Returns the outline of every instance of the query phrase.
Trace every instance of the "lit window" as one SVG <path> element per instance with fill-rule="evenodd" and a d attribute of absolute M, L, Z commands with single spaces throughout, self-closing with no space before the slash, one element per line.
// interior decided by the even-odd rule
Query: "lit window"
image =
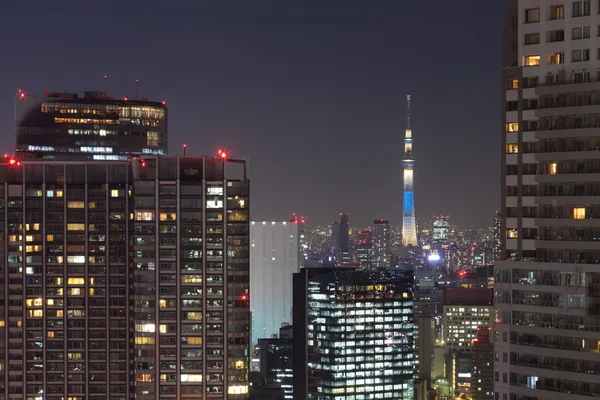
<path fill-rule="evenodd" d="M 119 197 L 119 190 L 115 189 L 112 189 L 110 193 L 111 193 L 111 197 Z"/>
<path fill-rule="evenodd" d="M 516 144 L 507 144 L 506 149 L 507 154 L 514 154 L 518 153 L 518 145 Z"/>
<path fill-rule="evenodd" d="M 507 232 L 507 238 L 514 239 L 518 238 L 518 233 L 516 229 L 508 229 Z"/>
<path fill-rule="evenodd" d="M 54 235 L 52 234 L 48 234 L 46 238 L 47 241 L 50 242 L 54 241 Z"/>
<path fill-rule="evenodd" d="M 67 224 L 67 230 L 70 231 L 84 231 L 85 229 L 85 224 L 81 223 L 71 223 Z"/>
<path fill-rule="evenodd" d="M 526 66 L 539 66 L 540 64 L 540 55 L 529 55 L 523 57 L 523 65 Z"/>
<path fill-rule="evenodd" d="M 239 360 L 235 362 L 235 369 L 244 369 L 245 365 L 244 361 Z"/>
<path fill-rule="evenodd" d="M 85 281 L 83 277 L 69 277 L 68 280 L 68 284 L 71 285 L 82 285 L 86 282 Z M 70 255 L 69 257 L 71 257 Z"/>
<path fill-rule="evenodd" d="M 562 52 L 558 52 L 556 53 L 549 53 L 547 59 L 547 64 L 564 64 L 564 53 Z"/>
<path fill-rule="evenodd" d="M 155 343 L 155 337 L 142 337 L 136 336 L 135 339 L 135 344 L 140 345 L 154 345 Z"/>
<path fill-rule="evenodd" d="M 549 163 L 549 168 L 548 173 L 552 175 L 558 174 L 557 173 L 557 163 L 551 163 L 550 165 Z"/>
<path fill-rule="evenodd" d="M 165 324 L 161 324 L 159 327 L 159 332 L 162 334 L 167 333 L 167 326 Z"/>
<path fill-rule="evenodd" d="M 176 220 L 176 213 L 165 213 L 163 212 L 159 214 L 159 217 L 160 221 L 172 221 Z"/>
<path fill-rule="evenodd" d="M 248 392 L 248 386 L 246 385 L 232 385 L 228 387 L 228 394 L 247 394 Z"/>
<path fill-rule="evenodd" d="M 511 79 L 510 81 L 509 79 L 508 89 L 510 90 L 514 89 L 518 89 L 519 87 L 519 80 L 517 79 Z"/>
<path fill-rule="evenodd" d="M 67 202 L 67 208 L 76 208 L 80 209 L 85 208 L 85 202 L 81 201 L 71 201 Z"/>
<path fill-rule="evenodd" d="M 137 332 L 150 333 L 154 333 L 155 331 L 155 324 L 135 324 L 135 331 Z"/>
<path fill-rule="evenodd" d="M 137 374 L 136 377 L 136 381 L 139 382 L 153 382 L 153 374 Z"/>
<path fill-rule="evenodd" d="M 578 207 L 573 209 L 573 219 L 585 219 L 586 217 L 586 209 L 582 207 Z"/>
<path fill-rule="evenodd" d="M 67 261 L 68 263 L 79 264 L 84 264 L 85 262 L 85 256 L 83 255 L 78 255 L 76 256 L 67 256 Z"/>
<path fill-rule="evenodd" d="M 181 382 L 202 382 L 202 374 L 181 374 Z"/>
<path fill-rule="evenodd" d="M 150 211 L 136 211 L 135 214 L 135 220 L 140 221 L 154 221 L 154 212 Z"/>
<path fill-rule="evenodd" d="M 506 123 L 506 132 L 518 132 L 519 130 L 519 124 L 516 122 Z"/>

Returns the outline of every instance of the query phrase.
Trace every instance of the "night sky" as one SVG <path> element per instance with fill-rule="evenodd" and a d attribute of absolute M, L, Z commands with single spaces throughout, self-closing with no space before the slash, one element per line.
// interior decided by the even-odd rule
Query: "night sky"
<path fill-rule="evenodd" d="M 141 79 L 141 95 L 157 101 L 166 100 L 169 107 L 169 154 L 180 154 L 182 142 L 188 142 L 188 154 L 213 155 L 222 146 L 233 156 L 249 156 L 252 185 L 252 217 L 256 220 L 283 220 L 295 213 L 306 215 L 310 226 L 333 221 L 340 211 L 349 212 L 351 225 L 368 225 L 373 219 L 386 218 L 393 224 L 401 223 L 403 138 L 405 126 L 406 93 L 413 95 L 411 124 L 415 141 L 415 200 L 417 217 L 426 218 L 435 213 L 449 213 L 454 224 L 489 226 L 500 201 L 500 127 L 500 47 L 504 16 L 504 1 L 342 0 L 227 0 L 113 0 L 59 1 L 5 0 L 0 2 L 0 152 L 13 150 L 13 94 L 20 88 L 28 92 L 103 90 L 103 75 L 109 75 L 109 95 L 135 97 L 135 79 Z"/>

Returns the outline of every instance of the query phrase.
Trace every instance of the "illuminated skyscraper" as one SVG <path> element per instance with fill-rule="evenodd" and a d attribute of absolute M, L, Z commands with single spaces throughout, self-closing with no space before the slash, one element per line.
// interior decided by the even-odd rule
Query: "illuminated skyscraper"
<path fill-rule="evenodd" d="M 417 246 L 417 241 L 414 204 L 413 175 L 414 171 L 414 161 L 412 158 L 412 145 L 413 141 L 410 126 L 410 95 L 407 95 L 407 128 L 405 134 L 404 144 L 405 156 L 403 161 L 404 179 L 403 206 L 403 216 L 402 243 L 404 247 Z"/>

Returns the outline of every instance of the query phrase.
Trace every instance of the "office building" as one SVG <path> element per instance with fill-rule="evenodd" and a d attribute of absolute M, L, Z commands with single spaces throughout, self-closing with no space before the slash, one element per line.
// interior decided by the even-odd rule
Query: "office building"
<path fill-rule="evenodd" d="M 96 91 L 87 91 L 82 98 L 74 93 L 59 93 L 45 92 L 41 97 L 20 91 L 15 96 L 16 151 L 19 159 L 116 160 L 127 161 L 131 156 L 144 157 L 151 155 L 163 155 L 167 153 L 167 108 L 164 102 L 154 102 L 143 99 L 122 98 L 116 99 Z"/>
<path fill-rule="evenodd" d="M 373 258 L 373 233 L 371 229 L 359 230 L 354 252 L 356 259 L 356 261 L 359 266 L 367 268 L 372 266 Z"/>
<path fill-rule="evenodd" d="M 502 200 L 503 260 L 495 263 L 496 315 L 495 352 L 501 356 L 495 363 L 495 372 L 499 376 L 494 389 L 498 398 L 559 399 L 580 399 L 596 397 L 600 390 L 598 375 L 587 372 L 600 370 L 600 272 L 598 268 L 600 249 L 597 239 L 600 228 L 600 173 L 598 150 L 600 146 L 599 60 L 597 56 L 597 28 L 600 23 L 600 9 L 597 1 L 571 1 L 567 2 L 520 0 L 507 14 L 502 79 Z"/>
<path fill-rule="evenodd" d="M 472 358 L 471 387 L 472 400 L 490 400 L 494 398 L 494 394 L 493 390 L 494 384 L 494 355 L 493 348 L 494 346 L 491 333 L 491 327 L 479 327 L 477 333 L 477 337 L 472 343 Z"/>
<path fill-rule="evenodd" d="M 292 288 L 293 274 L 299 271 L 303 259 L 300 238 L 304 224 L 293 220 L 280 222 L 252 221 L 250 228 L 250 266 L 252 273 L 250 277 L 250 282 L 253 292 L 250 302 L 252 314 L 252 343 L 257 343 L 259 338 L 268 338 L 278 335 L 282 323 L 292 323 Z"/>
<path fill-rule="evenodd" d="M 433 217 L 433 221 L 432 226 L 433 224 L 432 243 L 435 244 L 447 244 L 448 242 L 449 220 L 449 216 L 441 214 L 441 215 Z"/>
<path fill-rule="evenodd" d="M 303 268 L 294 278 L 294 395 L 299 399 L 339 400 L 391 398 L 405 400 L 413 400 L 414 370 L 413 343 L 414 322 L 413 307 L 413 270 L 393 269 L 357 269 L 346 267 L 332 268 Z"/>
<path fill-rule="evenodd" d="M 402 160 L 403 168 L 403 214 L 402 237 L 402 245 L 406 247 L 418 246 L 417 237 L 417 228 L 415 212 L 414 197 L 414 161 L 412 153 L 413 149 L 413 144 L 412 131 L 410 127 L 410 104 L 411 96 L 407 95 L 407 126 L 404 139 L 404 159 Z"/>
<path fill-rule="evenodd" d="M 375 220 L 373 223 L 372 233 L 373 241 L 373 251 L 372 249 L 373 258 L 372 265 L 377 268 L 387 268 L 391 266 L 391 243 L 389 222 L 384 220 Z"/>
<path fill-rule="evenodd" d="M 465 351 L 470 351 L 472 342 L 476 337 L 478 328 L 482 326 L 487 327 L 492 325 L 494 318 L 493 307 L 494 293 L 493 289 L 469 288 L 445 288 L 443 294 L 443 317 L 444 345 L 446 348 Z"/>
<path fill-rule="evenodd" d="M 7 398 L 41 400 L 157 399 L 198 398 L 244 399 L 248 396 L 249 330 L 249 183 L 244 160 L 209 157 L 151 157 L 130 162 L 66 161 L 9 161 L 0 168 L 1 223 L 4 256 L 2 292 L 7 296 L 2 308 L 2 351 L 0 383 Z"/>
<path fill-rule="evenodd" d="M 281 388 L 283 391 L 285 399 L 293 399 L 293 328 L 290 324 L 280 327 L 279 337 L 275 338 L 262 338 L 258 340 L 260 359 L 260 375 L 264 380 L 266 385 Z"/>

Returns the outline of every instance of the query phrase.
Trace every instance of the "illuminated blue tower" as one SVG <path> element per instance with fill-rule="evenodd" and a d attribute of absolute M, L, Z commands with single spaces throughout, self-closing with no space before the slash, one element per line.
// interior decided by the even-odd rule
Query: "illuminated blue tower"
<path fill-rule="evenodd" d="M 404 158 L 403 162 L 404 178 L 403 207 L 402 245 L 405 247 L 417 246 L 417 241 L 416 226 L 414 206 L 414 191 L 413 187 L 414 161 L 412 157 L 412 148 L 413 144 L 412 133 L 410 127 L 410 104 L 411 96 L 407 94 L 407 128 L 405 132 L 404 147 Z"/>

